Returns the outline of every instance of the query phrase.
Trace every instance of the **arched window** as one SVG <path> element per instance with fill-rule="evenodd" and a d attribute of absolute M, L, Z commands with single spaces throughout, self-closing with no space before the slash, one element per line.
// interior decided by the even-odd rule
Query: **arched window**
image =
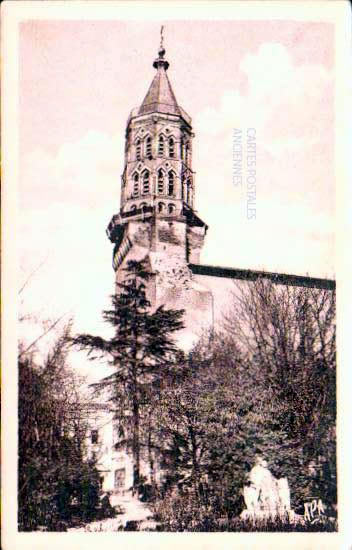
<path fill-rule="evenodd" d="M 158 171 L 158 194 L 164 194 L 164 174 L 162 170 L 160 168 Z"/>
<path fill-rule="evenodd" d="M 164 139 L 162 135 L 159 137 L 158 148 L 158 154 L 159 156 L 163 156 L 164 154 Z"/>
<path fill-rule="evenodd" d="M 152 139 L 149 135 L 146 140 L 146 157 L 149 159 L 153 158 L 152 157 Z"/>
<path fill-rule="evenodd" d="M 144 203 L 144 202 L 140 204 L 140 208 L 142 211 L 143 212 L 144 212 L 147 206 L 147 203 Z"/>
<path fill-rule="evenodd" d="M 184 160 L 184 140 L 185 139 L 181 138 L 180 145 L 180 154 L 181 160 Z"/>
<path fill-rule="evenodd" d="M 182 198 L 185 202 L 186 198 L 186 183 L 185 176 L 183 173 L 181 181 L 182 183 L 181 188 Z"/>
<path fill-rule="evenodd" d="M 143 173 L 143 188 L 142 190 L 143 194 L 148 194 L 149 192 L 149 171 L 147 170 L 146 169 Z"/>
<path fill-rule="evenodd" d="M 187 181 L 187 198 L 186 200 L 189 205 L 191 205 L 192 191 L 191 185 L 191 181 L 189 178 Z"/>
<path fill-rule="evenodd" d="M 138 196 L 139 192 L 139 177 L 138 173 L 135 173 L 133 177 L 133 196 Z"/>
<path fill-rule="evenodd" d="M 171 170 L 168 174 L 168 194 L 169 196 L 173 196 L 174 192 L 174 174 Z"/>
<path fill-rule="evenodd" d="M 139 160 L 141 159 L 141 142 L 139 138 L 136 143 L 136 159 Z"/>
<path fill-rule="evenodd" d="M 189 143 L 186 144 L 186 150 L 185 159 L 187 166 L 189 163 L 189 156 L 190 150 Z"/>
<path fill-rule="evenodd" d="M 175 211 L 175 205 L 173 204 L 169 204 L 168 207 L 168 213 L 171 214 Z"/>
<path fill-rule="evenodd" d="M 136 210 L 136 206 L 134 203 L 132 206 L 131 204 L 130 211 L 135 211 Z"/>
<path fill-rule="evenodd" d="M 174 140 L 171 136 L 169 139 L 169 157 L 173 158 L 175 155 L 175 151 L 174 144 L 175 146 Z"/>
<path fill-rule="evenodd" d="M 164 211 L 164 207 L 165 207 L 164 203 L 160 202 L 158 204 L 158 212 L 160 213 Z"/>

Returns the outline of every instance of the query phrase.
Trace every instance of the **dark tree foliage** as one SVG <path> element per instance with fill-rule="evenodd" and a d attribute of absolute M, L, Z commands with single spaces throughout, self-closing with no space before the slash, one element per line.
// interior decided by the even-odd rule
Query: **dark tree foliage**
<path fill-rule="evenodd" d="M 65 365 L 68 333 L 69 327 L 66 327 L 63 333 L 54 344 L 42 366 L 36 365 L 31 356 L 21 353 L 19 359 L 19 408 L 18 459 L 18 520 L 19 530 L 30 531 L 40 527 L 49 530 L 64 530 L 71 523 L 73 514 L 79 515 L 82 520 L 91 519 L 96 513 L 99 500 L 99 482 L 98 473 L 93 464 L 84 462 L 84 453 L 85 419 L 82 415 L 73 377 Z M 73 501 L 77 506 L 74 510 Z"/>
<path fill-rule="evenodd" d="M 177 380 L 165 388 L 154 414 L 154 426 L 164 446 L 165 495 L 154 507 L 166 529 L 183 530 L 186 521 L 187 528 L 205 530 L 207 525 L 216 530 L 221 518 L 235 518 L 244 508 L 242 489 L 257 452 L 266 457 L 270 470 L 277 478 L 288 477 L 292 505 L 297 513 L 303 513 L 303 504 L 311 495 L 320 497 L 332 515 L 336 502 L 336 459 L 335 436 L 336 395 L 335 338 L 335 297 L 332 291 L 274 285 L 269 281 L 261 279 L 254 283 L 237 287 L 221 332 L 204 336 L 191 353 L 188 368 L 181 384 Z"/>
<path fill-rule="evenodd" d="M 110 390 L 111 399 L 116 407 L 116 416 L 120 423 L 120 431 L 127 443 L 131 443 L 134 462 L 134 489 L 140 484 L 141 434 L 147 422 L 149 411 L 167 379 L 173 376 L 183 362 L 182 354 L 178 349 L 172 337 L 175 332 L 183 328 L 182 318 L 183 310 L 167 310 L 162 306 L 152 311 L 146 292 L 146 285 L 151 276 L 144 261 L 129 261 L 125 270 L 124 282 L 118 284 L 119 292 L 111 297 L 112 308 L 103 312 L 103 320 L 114 328 L 113 336 L 107 339 L 102 337 L 86 334 L 77 335 L 72 341 L 75 346 L 87 352 L 90 359 L 107 357 L 110 365 L 114 367 L 113 373 L 96 384 L 97 391 Z"/>
<path fill-rule="evenodd" d="M 265 379 L 271 390 L 277 421 L 284 431 L 292 451 L 299 450 L 302 462 L 290 476 L 290 482 L 298 501 L 317 493 L 327 504 L 336 505 L 336 444 L 335 437 L 336 415 L 336 316 L 335 291 L 322 289 L 276 285 L 262 277 L 248 287 L 237 287 L 233 297 L 233 305 L 225 321 L 225 329 L 236 341 L 252 364 L 256 363 L 264 373 Z M 301 478 L 304 472 L 304 483 Z"/>
<path fill-rule="evenodd" d="M 165 468 L 167 473 L 167 486 L 177 485 L 183 494 L 193 495 L 196 509 L 203 507 L 214 516 L 237 516 L 243 508 L 241 492 L 247 474 L 253 464 L 255 455 L 259 450 L 269 456 L 273 448 L 284 447 L 286 441 L 285 434 L 277 421 L 270 389 L 266 386 L 262 371 L 256 364 L 252 366 L 245 362 L 238 348 L 231 338 L 220 334 L 212 334 L 210 338 L 205 337 L 192 352 L 187 373 L 181 384 L 176 383 L 165 389 L 155 412 L 154 426 L 159 430 L 159 439 L 164 441 Z"/>

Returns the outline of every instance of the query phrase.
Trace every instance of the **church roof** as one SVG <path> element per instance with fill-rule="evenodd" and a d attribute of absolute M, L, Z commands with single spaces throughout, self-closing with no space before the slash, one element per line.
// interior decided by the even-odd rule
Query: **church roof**
<path fill-rule="evenodd" d="M 265 278 L 270 280 L 274 283 L 290 286 L 295 286 L 333 290 L 336 288 L 336 284 L 335 280 L 326 279 L 314 277 L 277 273 L 244 269 L 215 266 L 196 264 L 188 264 L 189 267 L 194 275 L 203 275 L 213 277 L 222 277 L 230 279 L 240 279 L 249 281 L 253 281 L 259 278 Z"/>
<path fill-rule="evenodd" d="M 169 64 L 164 58 L 165 53 L 165 49 L 161 46 L 159 50 L 159 57 L 154 61 L 153 65 L 157 70 L 152 82 L 140 108 L 139 107 L 138 115 L 148 114 L 154 112 L 177 115 L 184 117 L 184 111 L 179 107 L 166 72 L 168 68 Z"/>

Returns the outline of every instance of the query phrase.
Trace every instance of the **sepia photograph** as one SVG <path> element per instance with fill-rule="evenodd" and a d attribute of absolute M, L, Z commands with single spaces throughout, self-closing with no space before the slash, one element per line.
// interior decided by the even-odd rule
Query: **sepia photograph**
<path fill-rule="evenodd" d="M 332 15 L 343 15 L 344 2 L 323 2 L 306 17 L 280 16 L 273 10 L 244 13 L 243 2 L 230 2 L 219 17 L 203 14 L 200 1 L 187 16 L 181 6 L 159 3 L 105 3 L 83 2 L 80 11 L 48 2 L 34 3 L 6 3 L 5 22 L 11 20 L 11 4 L 23 5 L 16 23 L 16 175 L 11 193 L 16 197 L 16 275 L 12 283 L 17 303 L 13 373 L 14 420 L 12 467 L 16 482 L 16 533 L 58 534 L 68 541 L 79 535 L 110 533 L 116 545 L 125 532 L 160 535 L 174 533 L 218 533 L 207 548 L 248 546 L 221 542 L 221 536 L 264 534 L 338 534 L 341 528 L 337 423 L 336 301 L 337 147 L 336 143 L 337 53 L 338 26 Z M 11 41 L 5 25 L 5 59 Z M 294 548 L 326 548 L 319 544 L 298 545 Z M 149 15 L 138 16 L 138 5 Z"/>

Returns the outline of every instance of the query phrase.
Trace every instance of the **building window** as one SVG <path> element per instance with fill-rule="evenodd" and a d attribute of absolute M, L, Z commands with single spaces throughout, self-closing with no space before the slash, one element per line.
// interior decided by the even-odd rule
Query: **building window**
<path fill-rule="evenodd" d="M 186 200 L 189 205 L 191 205 L 192 191 L 191 185 L 191 181 L 192 180 L 188 179 L 187 184 L 187 196 Z"/>
<path fill-rule="evenodd" d="M 165 207 L 164 203 L 160 202 L 158 204 L 158 212 L 160 213 L 164 211 L 164 207 Z"/>
<path fill-rule="evenodd" d="M 185 157 L 186 165 L 189 165 L 189 156 L 190 150 L 188 142 L 186 145 L 186 152 Z"/>
<path fill-rule="evenodd" d="M 125 468 L 123 468 L 115 470 L 115 476 L 114 483 L 115 489 L 123 489 L 125 486 L 126 471 Z"/>
<path fill-rule="evenodd" d="M 158 192 L 159 194 L 163 194 L 164 192 L 164 174 L 162 170 L 160 169 L 159 168 L 158 175 Z"/>
<path fill-rule="evenodd" d="M 134 203 L 132 206 L 131 204 L 130 211 L 135 211 L 136 210 L 136 206 Z"/>
<path fill-rule="evenodd" d="M 139 177 L 138 173 L 135 173 L 133 177 L 133 196 L 138 196 L 139 192 Z"/>
<path fill-rule="evenodd" d="M 174 158 L 175 155 L 174 140 L 171 136 L 169 139 L 169 157 Z"/>
<path fill-rule="evenodd" d="M 148 194 L 149 192 L 149 171 L 147 170 L 146 169 L 143 173 L 143 194 Z"/>
<path fill-rule="evenodd" d="M 181 138 L 180 145 L 180 154 L 181 160 L 184 160 L 184 140 L 185 139 Z"/>
<path fill-rule="evenodd" d="M 144 212 L 145 212 L 147 207 L 147 203 L 142 203 L 141 202 L 140 207 L 143 213 Z"/>
<path fill-rule="evenodd" d="M 139 138 L 136 143 L 136 159 L 139 160 L 141 159 L 141 142 Z"/>
<path fill-rule="evenodd" d="M 91 443 L 93 444 L 97 444 L 98 442 L 98 430 L 91 430 Z"/>
<path fill-rule="evenodd" d="M 158 154 L 159 156 L 163 156 L 164 154 L 164 140 L 163 136 L 161 136 L 159 137 L 158 150 Z"/>
<path fill-rule="evenodd" d="M 168 207 L 168 213 L 170 214 L 174 213 L 175 209 L 175 205 L 171 204 L 169 204 Z"/>
<path fill-rule="evenodd" d="M 168 194 L 169 196 L 173 196 L 174 192 L 174 174 L 171 170 L 168 174 Z"/>
<path fill-rule="evenodd" d="M 146 140 L 146 156 L 148 159 L 152 159 L 152 140 L 150 136 L 148 136 Z"/>

